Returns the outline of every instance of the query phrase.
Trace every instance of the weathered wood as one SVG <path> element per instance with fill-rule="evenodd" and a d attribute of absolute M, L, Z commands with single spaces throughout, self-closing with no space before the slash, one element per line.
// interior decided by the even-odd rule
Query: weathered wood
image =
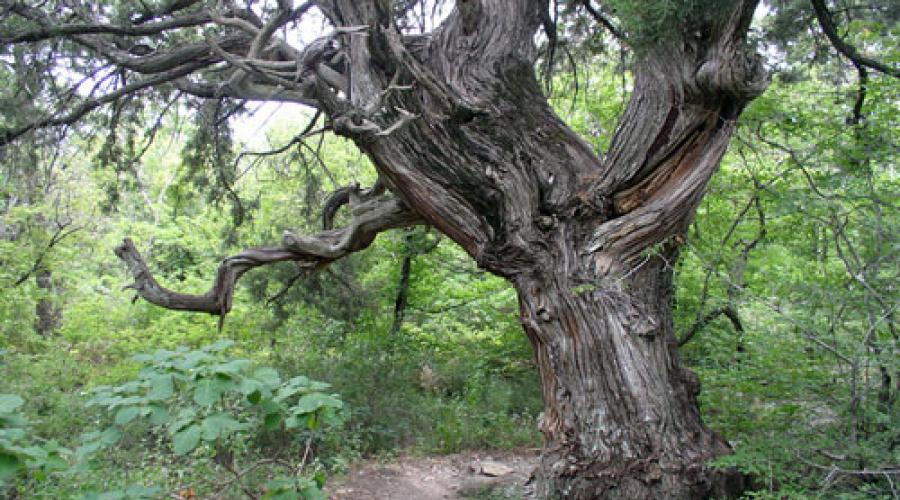
<path fill-rule="evenodd" d="M 741 476 L 713 473 L 705 463 L 730 450 L 725 442 L 702 424 L 696 402 L 698 378 L 680 364 L 671 319 L 672 270 L 679 241 L 727 147 L 741 109 L 765 88 L 766 80 L 757 58 L 745 48 L 743 39 L 755 2 L 735 2 L 733 11 L 723 13 L 704 40 L 686 39 L 645 52 L 637 62 L 635 90 L 608 152 L 601 159 L 552 112 L 535 79 L 530 35 L 540 25 L 534 2 L 469 2 L 435 33 L 430 47 L 411 64 L 395 49 L 394 68 L 403 68 L 416 90 L 391 96 L 388 103 L 420 117 L 385 137 L 347 133 L 369 155 L 390 190 L 402 198 L 426 220 L 465 248 L 485 269 L 510 279 L 519 293 L 522 323 L 534 349 L 542 380 L 545 409 L 540 427 L 547 438 L 537 484 L 543 498 L 695 498 L 727 494 L 722 478 L 740 490 Z M 477 21 L 465 9 L 480 9 Z"/>
<path fill-rule="evenodd" d="M 368 247 L 380 232 L 390 229 L 415 225 L 421 223 L 421 219 L 396 198 L 377 197 L 351 206 L 352 214 L 351 222 L 345 228 L 325 230 L 314 236 L 308 236 L 285 232 L 282 246 L 253 248 L 222 260 L 210 290 L 203 294 L 183 294 L 165 288 L 157 282 L 145 261 L 131 240 L 127 238 L 115 249 L 115 253 L 128 267 L 134 283 L 128 286 L 149 302 L 169 309 L 209 313 L 223 317 L 231 310 L 235 284 L 244 273 L 259 266 L 280 262 L 291 261 L 300 266 L 318 270 L 340 258 Z"/>

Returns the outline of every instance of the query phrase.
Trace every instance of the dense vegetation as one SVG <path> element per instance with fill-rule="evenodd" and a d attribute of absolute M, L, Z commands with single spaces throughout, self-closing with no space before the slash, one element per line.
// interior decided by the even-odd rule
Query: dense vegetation
<path fill-rule="evenodd" d="M 319 498 L 321 484 L 357 458 L 398 453 L 446 453 L 469 449 L 539 447 L 540 391 L 528 342 L 520 330 L 516 293 L 505 281 L 479 270 L 463 250 L 434 230 L 418 228 L 384 234 L 365 252 L 343 259 L 321 273 L 287 263 L 254 271 L 242 280 L 233 310 L 220 330 L 217 317 L 168 311 L 136 300 L 113 249 L 125 234 L 135 237 L 160 282 L 188 291 L 206 290 L 218 260 L 241 249 L 277 240 L 284 228 L 317 230 L 328 194 L 352 182 L 370 186 L 377 176 L 363 155 L 341 138 L 291 139 L 312 117 L 292 106 L 268 120 L 273 109 L 226 100 L 216 104 L 174 100 L 117 108 L 81 128 L 34 130 L 0 158 L 0 498 L 111 498 L 212 497 Z M 755 498 L 896 498 L 900 489 L 900 367 L 895 320 L 898 240 L 896 149 L 898 81 L 831 56 L 812 32 L 792 32 L 785 19 L 800 12 L 788 1 L 763 29 L 773 57 L 773 83 L 744 114 L 735 139 L 690 228 L 676 268 L 675 320 L 683 358 L 700 375 L 703 419 L 734 446 L 735 453 L 717 461 L 754 475 Z M 552 80 L 553 103 L 558 113 L 598 150 L 603 150 L 632 87 L 617 52 L 582 54 L 580 45 L 568 56 L 584 59 L 573 74 L 563 61 Z M 2 51 L 0 124 L 7 129 L 19 124 L 32 100 L 12 90 L 37 77 L 15 51 Z M 846 28 L 845 38 L 897 65 L 897 26 L 875 16 L 858 15 Z"/>

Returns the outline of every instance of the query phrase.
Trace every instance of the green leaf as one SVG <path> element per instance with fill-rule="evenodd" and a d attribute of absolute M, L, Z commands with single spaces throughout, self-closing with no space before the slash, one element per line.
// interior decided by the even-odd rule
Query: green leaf
<path fill-rule="evenodd" d="M 0 415 L 0 424 L 4 427 L 23 427 L 27 425 L 27 421 L 21 416 L 16 414 L 7 414 L 5 415 Z"/>
<path fill-rule="evenodd" d="M 49 454 L 45 462 L 45 466 L 47 469 L 60 471 L 68 469 L 69 463 L 58 453 L 54 452 L 54 453 Z"/>
<path fill-rule="evenodd" d="M 128 488 L 125 492 L 126 498 L 137 499 L 150 499 L 155 498 L 162 492 L 162 488 L 156 487 L 133 486 Z"/>
<path fill-rule="evenodd" d="M 243 394 L 248 395 L 254 392 L 260 392 L 263 387 L 263 383 L 258 380 L 251 378 L 244 378 L 238 386 L 238 390 Z"/>
<path fill-rule="evenodd" d="M 173 434 L 184 429 L 188 425 L 193 422 L 196 416 L 196 411 L 192 408 L 182 408 L 176 420 L 169 425 L 169 432 Z"/>
<path fill-rule="evenodd" d="M 338 399 L 334 396 L 321 393 L 313 393 L 302 396 L 292 410 L 299 414 L 307 414 L 312 413 L 323 407 L 329 407 L 339 409 L 343 407 L 343 402 Z"/>
<path fill-rule="evenodd" d="M 0 483 L 1 483 L 13 475 L 23 465 L 20 459 L 16 456 L 11 454 L 0 452 Z"/>
<path fill-rule="evenodd" d="M 121 431 L 114 427 L 109 427 L 100 434 L 100 443 L 105 446 L 110 446 L 116 444 L 121 439 L 122 435 Z"/>
<path fill-rule="evenodd" d="M 137 354 L 131 357 L 132 360 L 141 363 L 147 363 L 156 360 L 154 356 L 150 354 L 142 353 L 141 354 Z"/>
<path fill-rule="evenodd" d="M 32 460 L 41 461 L 45 460 L 48 455 L 47 451 L 42 448 L 38 446 L 30 446 L 30 447 L 19 448 L 21 454 Z"/>
<path fill-rule="evenodd" d="M 20 396 L 13 394 L 0 394 L 0 413 L 11 413 L 16 410 L 24 404 L 24 400 Z"/>
<path fill-rule="evenodd" d="M 264 425 L 266 429 L 270 431 L 278 429 L 280 425 L 283 418 L 282 414 L 278 413 L 270 413 L 265 415 L 264 420 Z"/>
<path fill-rule="evenodd" d="M 118 406 L 129 406 L 133 405 L 144 404 L 149 401 L 144 397 L 134 396 L 130 396 L 132 397 L 121 398 L 114 404 L 109 405 L 110 409 L 114 408 Z"/>
<path fill-rule="evenodd" d="M 301 423 L 300 419 L 296 416 L 292 415 L 285 419 L 284 423 L 286 429 L 293 429 L 299 427 Z"/>
<path fill-rule="evenodd" d="M 299 500 L 302 498 L 299 492 L 297 492 L 292 481 L 281 478 L 271 481 L 266 484 L 266 494 L 261 498 L 268 500 Z"/>
<path fill-rule="evenodd" d="M 283 407 L 277 402 L 271 399 L 263 399 L 261 403 L 261 407 L 264 412 L 268 414 L 273 413 L 280 413 L 283 411 Z"/>
<path fill-rule="evenodd" d="M 212 359 L 210 355 L 205 352 L 199 351 L 192 351 L 187 353 L 180 359 L 174 362 L 174 366 L 181 371 L 187 371 L 196 367 L 205 361 Z"/>
<path fill-rule="evenodd" d="M 89 456 L 93 454 L 103 447 L 103 444 L 99 441 L 92 441 L 79 446 L 75 451 L 75 455 L 78 460 L 82 460 Z"/>
<path fill-rule="evenodd" d="M 223 392 L 222 387 L 215 378 L 204 378 L 198 382 L 192 399 L 199 405 L 204 406 L 209 406 L 219 401 Z"/>
<path fill-rule="evenodd" d="M 297 387 L 287 385 L 289 386 L 284 386 L 278 389 L 274 399 L 277 402 L 282 402 L 287 399 L 296 394 L 301 390 Z"/>
<path fill-rule="evenodd" d="M 202 438 L 207 441 L 213 441 L 221 436 L 230 432 L 241 428 L 242 424 L 231 416 L 224 413 L 217 413 L 207 417 L 201 422 Z"/>
<path fill-rule="evenodd" d="M 213 371 L 226 374 L 239 374 L 252 365 L 252 361 L 245 359 L 235 359 L 226 363 L 220 364 L 213 367 Z"/>
<path fill-rule="evenodd" d="M 271 389 L 273 389 L 281 384 L 281 379 L 279 373 L 273 368 L 263 367 L 254 371 L 253 377 L 269 387 Z"/>
<path fill-rule="evenodd" d="M 313 478 L 318 489 L 324 488 L 326 483 L 327 477 L 324 472 L 320 470 L 316 472 Z"/>
<path fill-rule="evenodd" d="M 171 375 L 158 375 L 150 380 L 150 390 L 147 396 L 148 399 L 154 401 L 165 400 L 173 396 L 174 392 L 174 383 Z"/>
<path fill-rule="evenodd" d="M 196 424 L 193 424 L 185 429 L 175 434 L 173 438 L 173 450 L 176 455 L 184 455 L 194 450 L 199 444 L 202 432 L 200 426 Z"/>
<path fill-rule="evenodd" d="M 233 340 L 224 339 L 216 342 L 203 348 L 204 351 L 211 352 L 220 352 L 232 347 L 235 343 Z"/>
<path fill-rule="evenodd" d="M 158 426 L 163 425 L 170 420 L 170 414 L 168 410 L 164 407 L 156 405 L 150 405 L 150 416 L 149 420 L 152 425 L 156 425 Z"/>
<path fill-rule="evenodd" d="M 14 442 L 21 439 L 25 437 L 26 433 L 23 429 L 18 428 L 14 428 L 6 429 L 0 428 L 0 445 L 4 441 L 10 442 Z"/>
<path fill-rule="evenodd" d="M 138 407 L 131 406 L 129 407 L 125 407 L 119 410 L 116 415 L 114 420 L 116 425 L 122 426 L 126 425 L 132 421 L 141 414 L 141 409 Z"/>
<path fill-rule="evenodd" d="M 122 394 L 133 393 L 138 391 L 142 388 L 143 384 L 139 381 L 131 381 L 126 383 L 119 386 L 113 388 L 112 391 L 117 394 Z M 125 399 L 130 399 L 129 397 Z"/>
<path fill-rule="evenodd" d="M 313 485 L 309 485 L 301 489 L 300 493 L 303 500 L 327 500 L 327 498 L 323 492 L 317 486 Z"/>
<path fill-rule="evenodd" d="M 296 387 L 304 387 L 309 386 L 311 381 L 308 377 L 302 375 L 294 377 L 287 381 L 286 385 Z"/>

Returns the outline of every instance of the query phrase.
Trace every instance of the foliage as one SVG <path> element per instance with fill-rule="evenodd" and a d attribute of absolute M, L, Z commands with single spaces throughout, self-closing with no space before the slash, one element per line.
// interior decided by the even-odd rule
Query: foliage
<path fill-rule="evenodd" d="M 221 341 L 197 350 L 178 349 L 134 356 L 134 360 L 144 365 L 136 378 L 116 386 L 97 386 L 86 405 L 103 408 L 111 425 L 104 429 L 84 433 L 80 438 L 80 445 L 73 453 L 53 440 L 37 444 L 27 431 L 27 422 L 19 413 L 25 401 L 17 395 L 0 394 L 0 485 L 18 475 L 34 484 L 46 482 L 52 472 L 69 479 L 97 465 L 99 451 L 135 447 L 135 439 L 143 432 L 149 437 L 150 446 L 141 446 L 138 453 L 150 454 L 162 444 L 176 456 L 199 454 L 208 456 L 233 476 L 217 489 L 222 493 L 230 487 L 246 489 L 246 476 L 266 461 L 243 463 L 253 455 L 248 449 L 264 440 L 277 439 L 289 446 L 291 441 L 306 449 L 300 462 L 287 459 L 275 462 L 289 477 L 269 483 L 266 498 L 321 499 L 326 476 L 320 469 L 311 474 L 302 473 L 309 464 L 311 446 L 345 422 L 349 415 L 338 395 L 324 392 L 329 385 L 299 375 L 283 382 L 275 369 L 255 366 L 250 360 L 223 357 L 222 352 L 234 343 L 230 341 Z M 87 493 L 85 498 L 154 498 L 160 493 L 160 488 L 130 485 L 120 490 L 107 491 L 101 495 Z"/>
<path fill-rule="evenodd" d="M 203 447 L 212 451 L 216 462 L 235 474 L 234 482 L 242 481 L 238 463 L 249 442 L 268 433 L 282 433 L 287 440 L 301 438 L 309 445 L 325 429 L 342 424 L 349 415 L 337 395 L 324 392 L 330 385 L 299 376 L 283 381 L 276 370 L 264 367 L 254 368 L 251 360 L 238 358 L 222 359 L 220 353 L 232 345 L 232 341 L 221 341 L 198 350 L 178 349 L 134 356 L 134 360 L 144 364 L 136 379 L 117 386 L 100 386 L 93 389 L 94 397 L 86 404 L 103 408 L 113 421 L 106 430 L 92 432 L 83 436 L 85 443 L 75 453 L 80 456 L 89 455 L 102 448 L 114 445 L 135 426 L 146 424 L 149 432 L 165 440 L 175 455 L 187 455 Z M 305 498 L 319 498 L 310 485 L 324 485 L 323 479 L 310 480 L 299 478 L 293 482 L 281 484 L 273 490 L 285 495 L 294 492 Z"/>
<path fill-rule="evenodd" d="M 38 481 L 45 479 L 48 473 L 66 469 L 68 465 L 67 459 L 71 452 L 55 441 L 49 441 L 42 443 L 35 442 L 28 432 L 28 421 L 19 413 L 24 400 L 16 394 L 0 394 L 0 488 L 15 475 L 26 470 L 35 475 Z"/>
<path fill-rule="evenodd" d="M 711 13 L 734 9 L 736 4 L 735 0 L 655 0 L 639 2 L 620 0 L 610 2 L 610 9 L 616 12 L 623 26 L 630 35 L 631 44 L 640 49 L 664 41 L 670 40 L 679 33 L 692 33 L 708 19 Z"/>

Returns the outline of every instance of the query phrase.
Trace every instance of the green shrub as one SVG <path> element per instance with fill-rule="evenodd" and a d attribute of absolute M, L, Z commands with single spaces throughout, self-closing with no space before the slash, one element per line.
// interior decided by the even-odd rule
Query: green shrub
<path fill-rule="evenodd" d="M 17 476 L 30 473 L 40 481 L 45 480 L 48 473 L 67 469 L 69 464 L 67 459 L 71 452 L 54 441 L 39 442 L 30 434 L 28 421 L 19 412 L 24 402 L 23 398 L 13 394 L 0 394 L 0 488 L 4 487 L 5 483 Z"/>
<path fill-rule="evenodd" d="M 118 443 L 125 436 L 140 430 L 157 437 L 176 457 L 199 453 L 213 454 L 213 461 L 231 472 L 235 483 L 241 483 L 244 470 L 255 468 L 257 464 L 240 464 L 252 441 L 263 438 L 267 433 L 280 433 L 289 439 L 304 439 L 308 445 L 326 429 L 342 425 L 350 415 L 337 395 L 325 392 L 330 385 L 299 376 L 283 381 L 275 368 L 257 367 L 248 359 L 227 359 L 221 353 L 234 344 L 230 341 L 222 341 L 197 350 L 182 348 L 138 355 L 132 359 L 144 365 L 136 378 L 117 386 L 102 386 L 95 388 L 88 405 L 102 407 L 111 425 L 104 430 L 87 433 L 83 436 L 85 443 L 76 450 L 77 457 L 87 457 L 98 450 Z M 288 493 L 293 492 L 303 498 L 316 498 L 325 481 L 323 477 L 304 477 L 276 482 L 267 489 L 273 498 L 293 498 Z M 300 472 L 306 464 L 305 455 L 299 464 L 284 464 L 292 472 Z"/>

